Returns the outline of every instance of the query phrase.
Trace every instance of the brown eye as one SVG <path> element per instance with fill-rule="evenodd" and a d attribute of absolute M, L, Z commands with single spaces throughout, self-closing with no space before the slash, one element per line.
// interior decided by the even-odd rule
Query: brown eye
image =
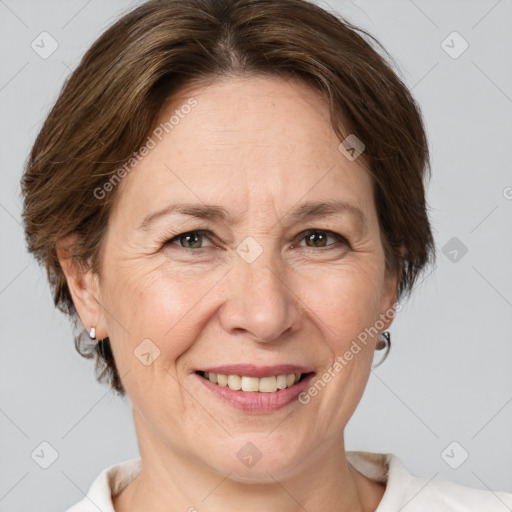
<path fill-rule="evenodd" d="M 329 247 L 337 244 L 327 244 L 327 239 L 330 237 L 335 239 L 343 244 L 348 245 L 348 243 L 344 237 L 336 233 L 330 231 L 322 230 L 312 230 L 307 232 L 303 236 L 301 240 L 306 240 L 306 247 L 316 248 Z"/>

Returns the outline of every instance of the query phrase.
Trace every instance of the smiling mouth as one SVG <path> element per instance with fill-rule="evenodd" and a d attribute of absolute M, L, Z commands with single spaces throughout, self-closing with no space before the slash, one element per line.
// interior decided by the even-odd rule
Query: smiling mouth
<path fill-rule="evenodd" d="M 198 371 L 197 374 L 203 378 L 218 386 L 228 388 L 234 391 L 241 391 L 249 393 L 271 393 L 289 388 L 295 385 L 304 379 L 313 372 L 305 373 L 293 373 L 262 377 L 261 378 L 248 376 L 232 375 L 228 375 L 220 373 Z"/>

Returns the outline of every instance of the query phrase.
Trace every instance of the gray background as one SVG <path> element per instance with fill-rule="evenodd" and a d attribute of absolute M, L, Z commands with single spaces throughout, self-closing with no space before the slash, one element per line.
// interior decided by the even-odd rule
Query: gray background
<path fill-rule="evenodd" d="M 512 127 L 512 1 L 459 1 L 363 0 L 319 2 L 322 6 L 338 11 L 377 36 L 394 57 L 404 78 L 423 109 L 431 145 L 433 174 L 428 196 L 438 253 L 438 264 L 417 288 L 414 297 L 398 316 L 392 328 L 393 346 L 389 359 L 372 373 L 365 395 L 346 431 L 347 449 L 395 453 L 412 473 L 428 478 L 446 479 L 475 487 L 512 491 L 512 285 L 512 178 L 510 158 Z M 19 181 L 28 152 L 63 82 L 88 47 L 113 20 L 136 3 L 117 1 L 28 1 L 0 0 L 0 130 L 1 160 L 0 216 L 1 232 L 0 293 L 1 374 L 0 447 L 0 511 L 62 510 L 81 499 L 98 473 L 110 464 L 139 455 L 128 401 L 116 397 L 93 379 L 93 363 L 81 358 L 73 349 L 71 323 L 54 309 L 44 273 L 26 252 L 20 220 Z M 58 452 L 58 459 L 47 469 L 42 469 L 30 455 L 45 440 Z M 42 31 L 48 31 L 60 46 L 45 60 L 30 47 Z M 457 58 L 450 57 L 441 44 L 455 30 L 469 43 L 469 48 Z M 461 39 L 447 39 L 451 53 L 462 48 Z M 469 458 L 455 470 L 451 466 L 459 465 L 467 451 Z"/>

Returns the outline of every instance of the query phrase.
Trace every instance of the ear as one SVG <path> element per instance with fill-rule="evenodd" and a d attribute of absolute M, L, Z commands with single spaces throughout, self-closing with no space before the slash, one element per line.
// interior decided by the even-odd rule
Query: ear
<path fill-rule="evenodd" d="M 399 278 L 398 273 L 394 275 L 390 275 L 386 277 L 385 289 L 382 296 L 381 307 L 381 314 L 380 319 L 385 323 L 383 330 L 387 330 L 391 325 L 396 313 L 396 305 L 398 293 L 398 282 Z"/>
<path fill-rule="evenodd" d="M 56 246 L 58 259 L 65 276 L 75 308 L 85 329 L 89 332 L 92 326 L 96 328 L 96 338 L 101 339 L 108 336 L 105 327 L 104 314 L 104 310 L 101 299 L 98 275 L 92 271 L 89 261 L 86 268 L 78 263 L 74 258 L 72 248 L 79 240 L 79 236 L 75 234 L 71 234 L 57 242 Z"/>
<path fill-rule="evenodd" d="M 405 253 L 405 249 L 401 247 L 400 251 L 401 259 L 397 268 L 393 270 L 389 269 L 386 269 L 386 273 L 381 304 L 381 318 L 385 325 L 384 330 L 388 329 L 391 325 L 396 314 L 396 312 L 400 310 L 400 308 L 396 309 L 396 305 L 398 297 L 398 289 L 403 269 L 401 261 Z"/>

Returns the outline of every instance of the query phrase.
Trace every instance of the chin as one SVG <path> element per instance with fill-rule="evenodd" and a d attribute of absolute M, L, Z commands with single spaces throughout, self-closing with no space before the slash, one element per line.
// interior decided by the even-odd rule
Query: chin
<path fill-rule="evenodd" d="M 288 477 L 297 471 L 311 449 L 300 449 L 297 444 L 297 438 L 290 444 L 290 435 L 265 432 L 266 433 L 250 433 L 231 438 L 218 446 L 218 449 L 209 451 L 207 456 L 203 453 L 199 455 L 205 464 L 209 465 L 214 471 L 222 475 L 230 474 L 230 479 L 242 483 L 274 483 L 278 480 Z M 212 444 L 219 441 L 212 440 Z"/>

